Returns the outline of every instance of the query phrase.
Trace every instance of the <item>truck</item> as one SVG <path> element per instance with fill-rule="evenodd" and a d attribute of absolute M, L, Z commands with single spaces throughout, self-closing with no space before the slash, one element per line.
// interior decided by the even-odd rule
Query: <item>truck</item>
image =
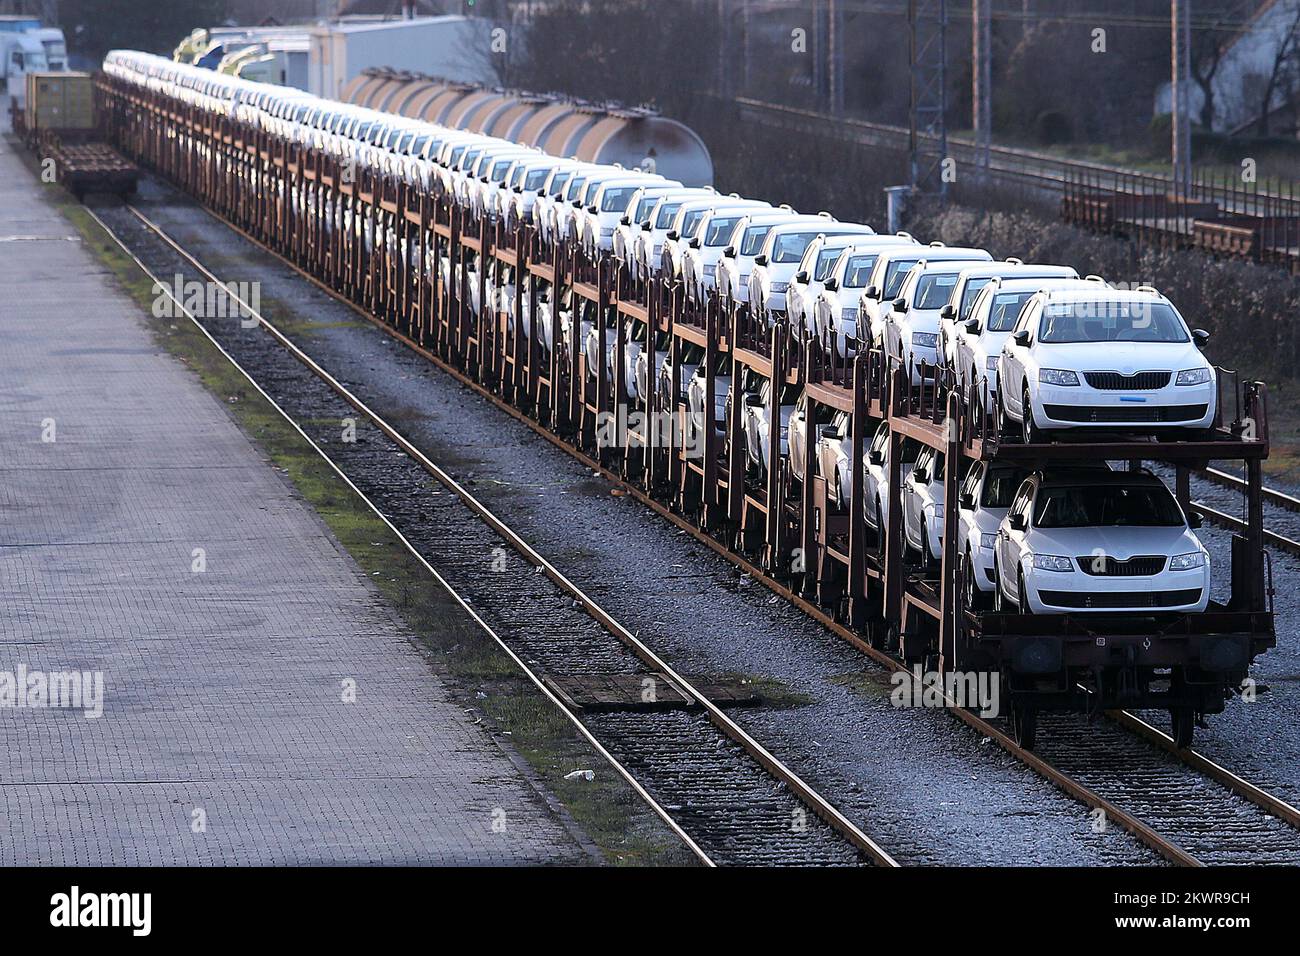
<path fill-rule="evenodd" d="M 43 26 L 38 18 L 21 16 L 2 16 L 0 20 L 0 83 L 9 93 L 17 108 L 24 107 L 28 75 L 33 73 L 62 72 L 69 68 L 65 38 L 62 29 Z"/>

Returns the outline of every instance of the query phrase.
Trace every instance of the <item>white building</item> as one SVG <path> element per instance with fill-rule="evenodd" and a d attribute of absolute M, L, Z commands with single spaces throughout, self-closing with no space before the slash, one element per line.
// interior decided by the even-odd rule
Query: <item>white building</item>
<path fill-rule="evenodd" d="M 483 19 L 458 16 L 441 16 L 420 18 L 329 23 L 309 28 L 308 91 L 323 98 L 337 98 L 344 85 L 369 67 L 386 67 L 401 71 L 417 71 L 467 83 L 492 84 L 497 80 L 491 64 L 491 49 L 494 40 L 492 23 Z"/>
<path fill-rule="evenodd" d="M 1212 129 L 1218 132 L 1246 131 L 1260 117 L 1271 76 L 1274 86 L 1269 97 L 1269 113 L 1289 105 L 1295 94 L 1300 73 L 1300 37 L 1295 35 L 1300 23 L 1300 0 L 1267 0 L 1243 28 L 1224 41 L 1218 66 L 1211 84 L 1214 111 Z M 1192 121 L 1199 122 L 1205 97 L 1200 86 L 1194 79 L 1187 94 Z M 1171 83 L 1164 83 L 1158 90 L 1154 106 L 1157 115 L 1171 112 Z"/>

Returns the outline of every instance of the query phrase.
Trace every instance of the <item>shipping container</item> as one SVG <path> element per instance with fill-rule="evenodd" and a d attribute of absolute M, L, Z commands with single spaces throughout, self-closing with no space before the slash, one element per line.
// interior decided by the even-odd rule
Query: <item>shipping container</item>
<path fill-rule="evenodd" d="M 26 120 L 28 129 L 34 133 L 43 130 L 93 130 L 96 125 L 93 88 L 91 74 L 83 72 L 40 72 L 27 75 Z"/>

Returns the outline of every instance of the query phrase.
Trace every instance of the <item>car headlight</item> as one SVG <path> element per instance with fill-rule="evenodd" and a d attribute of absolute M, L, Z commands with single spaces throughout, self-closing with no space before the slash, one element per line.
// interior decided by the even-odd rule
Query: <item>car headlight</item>
<path fill-rule="evenodd" d="M 1033 567 L 1039 570 L 1059 572 L 1068 572 L 1073 570 L 1073 562 L 1069 557 L 1043 554 L 1033 555 Z"/>
<path fill-rule="evenodd" d="M 1206 555 L 1200 551 L 1178 555 L 1172 558 L 1169 565 L 1169 569 L 1174 571 L 1189 570 L 1204 567 L 1206 563 Z"/>
<path fill-rule="evenodd" d="M 1176 379 L 1176 384 L 1180 386 L 1188 385 L 1186 386 L 1206 384 L 1210 381 L 1210 369 L 1203 367 L 1202 368 L 1188 369 L 1179 372 Z"/>
<path fill-rule="evenodd" d="M 989 356 L 986 360 L 986 370 L 991 371 L 997 371 L 999 364 L 1000 356 Z"/>
<path fill-rule="evenodd" d="M 1077 374 L 1073 371 L 1043 368 L 1039 370 L 1039 383 L 1061 386 L 1078 386 L 1079 382 Z"/>
<path fill-rule="evenodd" d="M 926 506 L 926 509 L 931 511 L 932 513 L 931 517 L 936 520 L 942 520 L 945 512 L 944 505 L 941 503 L 936 503 Z"/>
<path fill-rule="evenodd" d="M 917 332 L 912 335 L 913 347 L 932 348 L 936 348 L 938 338 L 936 333 Z"/>
<path fill-rule="evenodd" d="M 988 550 L 994 550 L 998 536 L 996 532 L 992 533 L 980 533 L 980 548 Z"/>
<path fill-rule="evenodd" d="M 789 284 L 788 282 L 775 281 L 771 285 L 771 292 L 777 294 L 786 292 Z"/>

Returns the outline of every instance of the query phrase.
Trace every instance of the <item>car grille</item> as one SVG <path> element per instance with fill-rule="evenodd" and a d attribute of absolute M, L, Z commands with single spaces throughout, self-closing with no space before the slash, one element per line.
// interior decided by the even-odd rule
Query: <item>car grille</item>
<path fill-rule="evenodd" d="M 1163 572 L 1167 560 L 1165 556 L 1135 556 L 1127 560 L 1118 560 L 1109 556 L 1082 555 L 1076 559 L 1081 570 L 1088 574 L 1098 576 L 1152 576 Z"/>
<path fill-rule="evenodd" d="M 1167 423 L 1193 421 L 1203 418 L 1208 408 L 1206 404 L 1160 406 L 1127 405 L 1123 406 L 1087 406 L 1046 404 L 1043 409 L 1047 417 L 1059 421 L 1086 423 Z"/>
<path fill-rule="evenodd" d="M 1046 605 L 1057 607 L 1085 609 L 1178 607 L 1198 603 L 1203 590 L 1197 588 L 1167 591 L 1143 591 L 1092 593 L 1069 591 L 1039 590 L 1039 599 Z"/>
<path fill-rule="evenodd" d="M 1107 390 L 1154 390 L 1163 388 L 1168 385 L 1172 375 L 1170 371 L 1153 371 L 1139 372 L 1130 376 L 1116 372 L 1098 371 L 1083 372 L 1085 380 L 1093 388 Z"/>

